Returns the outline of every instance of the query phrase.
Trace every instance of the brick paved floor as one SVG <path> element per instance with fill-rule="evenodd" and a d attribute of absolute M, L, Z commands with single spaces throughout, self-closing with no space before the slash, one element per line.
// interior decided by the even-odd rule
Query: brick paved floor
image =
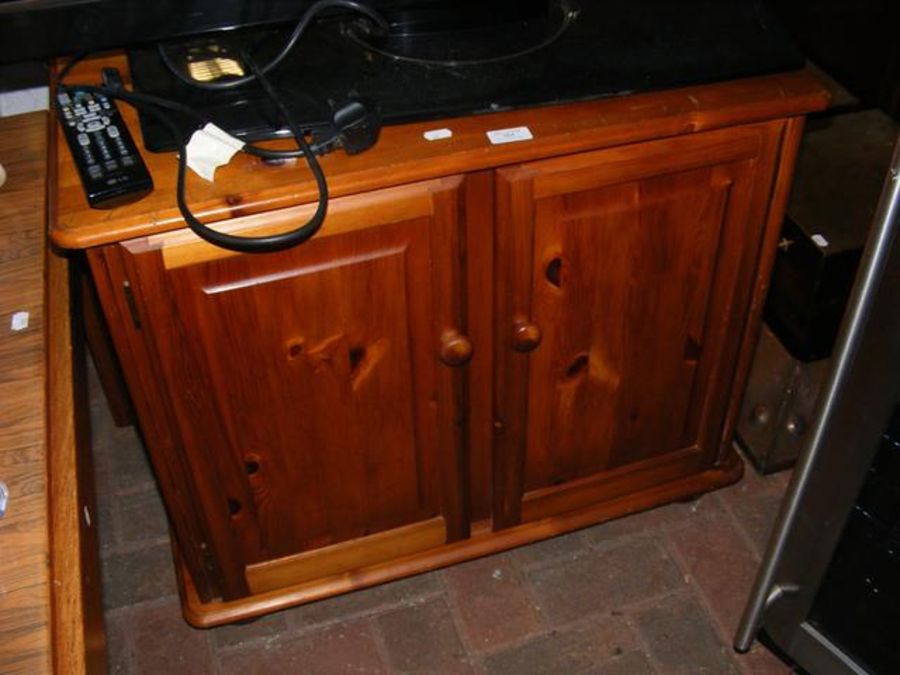
<path fill-rule="evenodd" d="M 649 673 L 778 674 L 792 671 L 758 644 L 747 656 L 734 654 L 730 642 L 788 476 L 759 478 L 749 467 L 741 483 L 687 504 L 676 504 L 472 562 L 275 614 L 249 624 L 202 631 L 189 628 L 180 615 L 163 508 L 135 431 L 115 428 L 95 383 L 91 396 L 110 673 L 155 674 L 243 674 L 443 673 L 640 675 Z"/>

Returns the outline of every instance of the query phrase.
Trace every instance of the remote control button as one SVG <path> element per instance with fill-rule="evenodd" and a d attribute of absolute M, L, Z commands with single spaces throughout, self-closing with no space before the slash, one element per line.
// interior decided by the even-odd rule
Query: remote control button
<path fill-rule="evenodd" d="M 113 159 L 106 161 L 104 165 L 106 169 L 110 171 L 114 171 L 118 169 L 118 163 Z"/>
<path fill-rule="evenodd" d="M 60 93 L 57 97 L 57 101 L 64 106 L 68 106 L 71 102 L 71 97 L 66 93 Z"/>
<path fill-rule="evenodd" d="M 114 125 L 107 127 L 108 134 L 111 138 L 116 139 L 120 137 L 120 133 L 118 128 Z"/>
<path fill-rule="evenodd" d="M 82 123 L 78 123 L 76 129 L 80 132 L 84 132 L 86 128 L 84 124 Z"/>
<path fill-rule="evenodd" d="M 133 166 L 135 163 L 134 159 L 129 155 L 123 155 L 121 158 L 121 162 L 123 166 L 128 167 Z"/>
<path fill-rule="evenodd" d="M 97 131 L 103 128 L 104 126 L 102 122 L 97 120 L 87 122 L 86 126 L 86 130 L 89 132 Z"/>
<path fill-rule="evenodd" d="M 83 146 L 90 146 L 90 140 L 89 136 L 85 133 L 80 133 L 77 137 L 78 143 Z"/>

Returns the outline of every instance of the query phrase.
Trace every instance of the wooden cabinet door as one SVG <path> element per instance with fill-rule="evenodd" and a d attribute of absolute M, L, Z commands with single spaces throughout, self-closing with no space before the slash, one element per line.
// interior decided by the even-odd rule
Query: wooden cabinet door
<path fill-rule="evenodd" d="M 713 465 L 717 459 L 737 350 L 755 275 L 781 122 L 702 133 L 528 164 L 500 171 L 497 182 L 496 391 L 495 528 L 572 511 L 682 477 Z"/>
<path fill-rule="evenodd" d="M 340 573 L 467 536 L 464 460 L 459 431 L 460 376 L 472 349 L 463 333 L 460 294 L 461 178 L 450 178 L 331 201 L 323 231 L 303 246 L 272 254 L 239 255 L 209 246 L 185 231 L 122 244 L 119 253 L 152 368 L 170 402 L 144 402 L 157 418 L 171 417 L 178 447 L 202 497 L 202 517 L 235 574 L 245 573 L 247 590 L 257 592 Z M 236 219 L 224 227 L 245 234 L 256 234 L 306 220 L 310 207 Z M 240 581 L 232 579 L 230 595 L 243 593 Z"/>

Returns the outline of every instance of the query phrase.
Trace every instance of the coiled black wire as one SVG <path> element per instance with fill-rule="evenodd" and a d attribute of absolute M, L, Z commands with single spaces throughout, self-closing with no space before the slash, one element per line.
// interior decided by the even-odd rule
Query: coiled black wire
<path fill-rule="evenodd" d="M 226 249 L 246 253 L 262 253 L 283 250 L 307 241 L 320 229 L 326 216 L 329 196 L 327 181 L 316 156 L 329 142 L 311 145 L 306 141 L 305 133 L 293 119 L 291 113 L 265 75 L 282 61 L 294 46 L 310 22 L 319 12 L 336 7 L 359 11 L 372 19 L 384 30 L 388 25 L 381 15 L 362 3 L 351 0 L 319 0 L 304 13 L 288 40 L 273 60 L 261 66 L 247 53 L 242 54 L 242 58 L 250 69 L 251 75 L 219 83 L 201 83 L 188 78 L 174 65 L 163 47 L 159 44 L 159 53 L 164 63 L 174 75 L 190 86 L 210 90 L 228 89 L 257 81 L 276 106 L 292 134 L 298 147 L 294 150 L 274 150 L 247 143 L 242 147 L 243 152 L 263 159 L 280 160 L 303 156 L 315 180 L 318 192 L 317 210 L 304 224 L 286 233 L 254 237 L 233 235 L 215 230 L 199 220 L 190 209 L 186 199 L 187 147 L 188 139 L 169 113 L 177 113 L 190 118 L 197 129 L 210 122 L 209 118 L 186 105 L 160 97 L 107 86 L 85 85 L 66 85 L 62 81 L 74 65 L 87 55 L 82 53 L 70 60 L 60 71 L 57 85 L 61 89 L 76 89 L 104 95 L 124 102 L 154 117 L 170 132 L 179 149 L 177 162 L 176 201 L 178 209 L 189 228 L 202 239 Z"/>

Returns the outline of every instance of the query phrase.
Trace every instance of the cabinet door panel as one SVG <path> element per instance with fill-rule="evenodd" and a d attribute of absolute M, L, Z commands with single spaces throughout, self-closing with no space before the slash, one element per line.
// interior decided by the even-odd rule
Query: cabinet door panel
<path fill-rule="evenodd" d="M 263 550 L 277 555 L 341 541 L 433 515 L 435 501 L 428 480 L 430 455 L 419 452 L 421 446 L 435 446 L 435 431 L 426 410 L 415 408 L 428 393 L 416 390 L 435 375 L 424 371 L 418 384 L 414 379 L 413 334 L 425 341 L 429 329 L 424 297 L 411 297 L 408 288 L 414 278 L 422 280 L 418 295 L 428 297 L 428 270 L 415 269 L 417 262 L 427 261 L 427 222 L 413 221 L 357 233 L 351 252 L 336 238 L 327 239 L 294 257 L 289 268 L 255 274 L 252 260 L 240 259 L 244 270 L 237 271 L 234 258 L 226 276 L 212 268 L 187 268 L 171 275 L 184 311 L 196 321 L 200 351 L 210 375 L 211 392 L 222 412 L 234 464 L 254 469 L 248 476 Z M 418 367 L 433 371 L 430 360 Z"/>
<path fill-rule="evenodd" d="M 631 490 L 674 479 L 713 461 L 724 409 L 718 402 L 728 396 L 724 344 L 742 314 L 737 305 L 748 297 L 749 271 L 757 255 L 766 191 L 772 169 L 760 166 L 759 155 L 772 153 L 774 135 L 761 126 L 717 132 L 531 164 L 500 173 L 498 239 L 512 260 L 498 274 L 498 398 L 495 406 L 504 432 L 499 436 L 497 465 L 506 472 L 521 467 L 515 480 L 498 481 L 495 518 L 500 527 L 624 494 L 623 484 Z M 525 324 L 541 337 L 534 347 L 501 338 Z"/>
<path fill-rule="evenodd" d="M 709 168 L 543 200 L 536 208 L 532 318 L 537 325 L 551 327 L 531 359 L 528 396 L 529 426 L 525 487 L 530 490 L 564 482 L 689 445 L 694 438 L 685 427 L 685 416 L 694 383 L 714 263 L 730 181 Z"/>
<path fill-rule="evenodd" d="M 464 468 L 458 421 L 462 371 L 442 364 L 438 358 L 443 333 L 461 329 L 459 291 L 460 179 L 447 179 L 332 202 L 334 215 L 319 235 L 300 247 L 268 255 L 235 255 L 213 249 L 181 234 L 128 244 L 125 249 L 139 312 L 159 358 L 159 374 L 175 398 L 183 448 L 204 466 L 216 488 L 205 503 L 206 519 L 227 522 L 248 566 L 360 539 L 416 523 L 429 523 L 427 531 L 455 540 L 466 533 Z M 354 555 L 344 548 L 340 558 L 343 571 Z M 272 216 L 247 218 L 271 228 Z M 435 545 L 431 533 L 421 545 Z M 302 209 L 290 217 L 303 218 Z"/>

